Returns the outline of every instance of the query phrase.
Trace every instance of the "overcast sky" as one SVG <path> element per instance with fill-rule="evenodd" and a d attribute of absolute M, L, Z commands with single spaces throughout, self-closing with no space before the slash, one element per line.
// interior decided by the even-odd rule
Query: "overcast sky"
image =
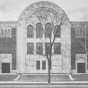
<path fill-rule="evenodd" d="M 52 2 L 56 4 L 61 8 L 64 10 L 68 17 L 70 21 L 88 21 L 88 0 L 46 0 Z M 38 1 L 43 1 L 41 0 L 0 0 L 0 21 L 17 21 L 20 15 L 25 8 L 31 4 Z"/>

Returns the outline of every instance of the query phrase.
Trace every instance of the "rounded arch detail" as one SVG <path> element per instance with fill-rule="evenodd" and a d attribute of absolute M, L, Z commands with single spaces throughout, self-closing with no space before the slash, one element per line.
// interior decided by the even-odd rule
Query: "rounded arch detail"
<path fill-rule="evenodd" d="M 27 67 L 25 63 L 26 62 L 28 58 L 27 51 L 27 43 L 29 43 L 29 37 L 28 39 L 27 36 L 27 27 L 29 24 L 33 25 L 34 29 L 35 27 L 35 32 L 36 30 L 36 24 L 40 22 L 42 23 L 43 27 L 44 28 L 45 28 L 45 24 L 48 23 L 52 24 L 52 22 L 54 22 L 54 26 L 56 25 L 60 25 L 61 31 L 60 36 L 59 36 L 61 41 L 62 47 L 61 45 L 62 49 L 61 50 L 63 51 L 62 54 L 64 60 L 67 60 L 67 63 L 64 63 L 64 66 L 66 66 L 66 70 L 65 68 L 66 71 L 64 71 L 65 73 L 70 71 L 70 56 L 71 40 L 70 42 L 71 38 L 71 32 L 70 23 L 68 18 L 64 11 L 58 6 L 50 2 L 44 1 L 39 1 L 41 2 L 34 3 L 30 5 L 23 11 L 18 20 L 17 33 L 17 56 L 18 60 L 17 58 L 19 65 L 18 63 L 18 67 L 19 73 L 21 70 L 21 73 L 25 73 L 27 70 L 26 71 Z M 31 42 L 33 39 L 33 43 L 34 42 L 36 38 L 34 37 L 34 38 L 30 40 Z M 41 31 L 40 33 L 38 36 L 39 39 L 41 36 Z M 64 53 L 65 50 L 68 53 Z M 34 36 L 36 36 L 36 31 L 35 33 L 34 31 L 35 35 Z M 44 20 L 41 20 L 42 19 Z M 55 21 L 52 21 L 53 20 Z M 50 29 L 50 26 L 49 27 Z"/>
<path fill-rule="evenodd" d="M 35 12 L 41 9 L 41 10 L 43 9 L 43 10 L 48 9 L 49 11 L 53 11 L 53 13 L 54 13 L 58 15 L 58 17 L 60 17 L 61 19 L 60 19 L 63 22 L 63 21 L 69 21 L 68 17 L 67 17 L 66 13 L 59 6 L 53 3 L 47 1 L 39 1 L 39 2 L 34 3 L 28 6 L 28 7 L 24 9 L 20 16 L 19 16 L 18 23 L 21 25 L 22 25 L 23 22 L 25 24 L 25 21 L 29 18 L 29 15 L 31 15 L 33 12 Z M 62 18 L 63 18 L 63 19 Z"/>

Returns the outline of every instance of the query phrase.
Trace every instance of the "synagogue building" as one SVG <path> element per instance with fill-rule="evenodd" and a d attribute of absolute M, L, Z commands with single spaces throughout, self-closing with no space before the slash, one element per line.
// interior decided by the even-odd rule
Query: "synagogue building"
<path fill-rule="evenodd" d="M 57 5 L 53 3 L 45 1 L 39 1 L 41 2 L 37 2 L 30 5 L 26 8 L 23 11 L 20 15 L 18 19 L 18 21 L 0 21 L 0 73 L 28 73 L 26 74 L 33 73 L 48 73 L 48 64 L 47 53 L 49 52 L 50 40 L 47 34 L 48 32 L 52 31 L 51 41 L 53 42 L 54 34 L 55 30 L 58 29 L 55 36 L 56 36 L 53 44 L 52 47 L 51 65 L 50 67 L 51 71 L 49 72 L 54 73 L 79 73 L 88 73 L 88 54 L 87 56 L 88 50 L 88 37 L 87 39 L 88 33 L 88 22 L 71 22 L 66 13 Z"/>

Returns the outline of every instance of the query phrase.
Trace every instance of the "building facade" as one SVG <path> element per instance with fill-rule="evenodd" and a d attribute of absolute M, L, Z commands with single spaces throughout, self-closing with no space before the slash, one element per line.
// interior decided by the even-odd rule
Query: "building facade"
<path fill-rule="evenodd" d="M 85 45 L 84 38 L 85 40 L 85 31 L 84 33 L 85 27 L 85 23 L 87 26 L 87 23 L 83 22 L 70 22 L 69 19 L 64 11 L 58 6 L 50 2 L 44 1 L 39 1 L 41 2 L 37 2 L 30 5 L 24 10 L 23 11 L 19 17 L 18 21 L 14 22 L 13 21 L 7 22 L 0 22 L 0 73 L 48 73 L 48 64 L 47 53 L 49 52 L 50 42 L 50 38 L 49 38 L 47 33 L 52 32 L 51 40 L 53 43 L 54 35 L 56 36 L 54 42 L 52 48 L 51 66 L 51 73 L 71 73 L 69 72 L 76 73 L 87 73 L 87 54 L 85 50 L 86 50 L 84 46 L 82 46 L 78 40 L 82 39 Z M 55 34 L 55 30 L 58 29 L 56 32 L 56 35 Z M 84 69 L 80 70 L 80 67 Z M 78 35 L 81 33 L 83 35 Z M 82 33 L 79 31 L 82 30 Z M 87 42 L 86 45 L 87 47 Z"/>
<path fill-rule="evenodd" d="M 16 39 L 17 41 L 16 37 L 17 23 L 18 22 L 0 22 L 0 70 L 1 68 L 0 73 L 5 73 L 6 72 L 10 73 L 11 71 L 11 73 L 15 72 L 16 68 L 17 57 L 16 59 L 17 56 L 16 51 L 16 46 L 17 48 L 16 43 Z M 8 68 L 5 68 L 6 67 Z"/>

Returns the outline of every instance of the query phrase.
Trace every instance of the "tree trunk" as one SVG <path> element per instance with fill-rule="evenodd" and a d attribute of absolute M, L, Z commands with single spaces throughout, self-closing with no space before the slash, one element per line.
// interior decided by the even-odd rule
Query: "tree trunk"
<path fill-rule="evenodd" d="M 48 58 L 48 83 L 50 83 L 50 58 Z"/>

